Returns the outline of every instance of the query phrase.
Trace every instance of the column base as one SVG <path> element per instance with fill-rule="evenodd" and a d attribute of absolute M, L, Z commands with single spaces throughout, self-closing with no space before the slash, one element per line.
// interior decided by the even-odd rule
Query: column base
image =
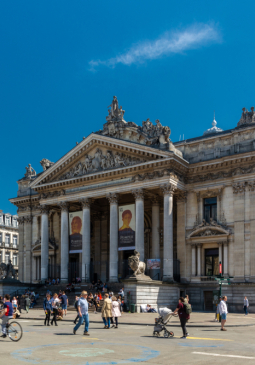
<path fill-rule="evenodd" d="M 69 283 L 68 279 L 60 279 L 60 284 L 65 284 Z"/>
<path fill-rule="evenodd" d="M 118 277 L 117 276 L 115 277 L 110 277 L 109 280 L 110 283 L 119 283 Z"/>
<path fill-rule="evenodd" d="M 191 277 L 191 282 L 201 282 L 201 277 L 199 276 L 195 276 Z"/>
<path fill-rule="evenodd" d="M 175 282 L 173 278 L 174 277 L 164 276 L 163 275 L 162 282 L 169 283 L 174 283 Z"/>

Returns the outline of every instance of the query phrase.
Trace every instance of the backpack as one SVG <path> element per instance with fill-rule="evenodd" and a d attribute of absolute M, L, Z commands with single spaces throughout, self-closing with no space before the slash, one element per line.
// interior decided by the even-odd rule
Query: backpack
<path fill-rule="evenodd" d="M 183 303 L 186 314 L 191 314 L 192 313 L 192 309 L 191 305 L 187 302 L 185 302 Z"/>

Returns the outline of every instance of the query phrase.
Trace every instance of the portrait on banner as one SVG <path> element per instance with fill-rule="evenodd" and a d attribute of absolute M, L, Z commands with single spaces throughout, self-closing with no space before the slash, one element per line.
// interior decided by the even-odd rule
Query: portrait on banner
<path fill-rule="evenodd" d="M 79 211 L 75 212 L 69 213 L 69 253 L 81 253 L 82 251 L 82 211 Z"/>
<path fill-rule="evenodd" d="M 131 205 L 120 206 L 119 209 L 119 222 L 118 243 L 118 249 L 119 251 L 126 250 L 131 250 L 135 249 L 135 228 L 136 230 L 135 223 L 135 204 L 129 204 Z"/>

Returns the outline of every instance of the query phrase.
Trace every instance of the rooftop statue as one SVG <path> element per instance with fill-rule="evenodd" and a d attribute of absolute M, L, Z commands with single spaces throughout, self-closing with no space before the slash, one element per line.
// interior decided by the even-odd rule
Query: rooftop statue
<path fill-rule="evenodd" d="M 31 164 L 29 164 L 28 167 L 25 167 L 26 169 L 25 177 L 28 179 L 30 179 L 35 176 L 36 176 L 36 172 L 31 166 Z"/>

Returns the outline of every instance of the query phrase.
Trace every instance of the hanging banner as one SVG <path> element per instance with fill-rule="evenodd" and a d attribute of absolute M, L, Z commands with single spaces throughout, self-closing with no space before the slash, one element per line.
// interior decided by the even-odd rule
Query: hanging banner
<path fill-rule="evenodd" d="M 160 269 L 160 259 L 147 259 L 147 269 Z"/>
<path fill-rule="evenodd" d="M 81 235 L 82 229 L 82 211 L 77 211 L 79 212 L 75 212 L 69 213 L 69 253 L 81 253 L 82 251 L 82 233 Z"/>
<path fill-rule="evenodd" d="M 131 205 L 120 206 L 119 209 L 119 222 L 118 243 L 118 249 L 119 251 L 126 250 L 134 250 L 135 248 L 135 231 L 136 227 L 135 226 L 135 204 L 129 204 Z"/>

